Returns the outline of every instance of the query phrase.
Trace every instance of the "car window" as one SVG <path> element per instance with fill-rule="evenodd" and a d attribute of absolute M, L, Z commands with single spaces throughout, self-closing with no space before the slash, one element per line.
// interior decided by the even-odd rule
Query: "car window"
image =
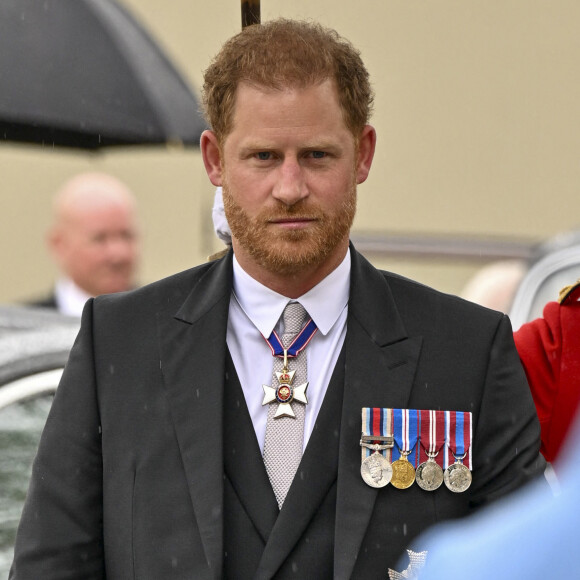
<path fill-rule="evenodd" d="M 15 535 L 29 483 L 32 463 L 35 456 L 40 438 L 53 398 L 53 393 L 45 393 L 14 402 L 0 409 L 0 488 L 2 492 L 0 496 L 0 579 L 6 580 L 12 560 Z"/>

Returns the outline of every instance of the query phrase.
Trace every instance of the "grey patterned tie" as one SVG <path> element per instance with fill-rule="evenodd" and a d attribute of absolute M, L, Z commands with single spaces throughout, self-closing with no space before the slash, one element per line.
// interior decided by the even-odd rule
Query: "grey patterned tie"
<path fill-rule="evenodd" d="M 290 404 L 295 417 L 283 416 L 274 417 L 280 405 L 277 400 L 269 404 L 263 459 L 280 510 L 296 472 L 302 456 L 304 430 L 305 404 L 293 400 Z M 284 330 L 281 340 L 283 347 L 287 348 L 302 328 L 307 314 L 304 308 L 298 303 L 288 303 L 283 313 Z M 307 382 L 307 352 L 301 351 L 296 358 L 288 359 L 289 371 L 295 371 L 291 386 L 299 386 Z M 278 385 L 278 377 L 276 373 L 282 371 L 284 362 L 282 358 L 274 357 L 273 387 Z"/>

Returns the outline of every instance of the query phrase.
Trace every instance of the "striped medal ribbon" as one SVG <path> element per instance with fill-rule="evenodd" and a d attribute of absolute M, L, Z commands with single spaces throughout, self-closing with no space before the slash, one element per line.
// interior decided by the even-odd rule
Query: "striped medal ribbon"
<path fill-rule="evenodd" d="M 361 475 L 366 484 L 375 488 L 385 487 L 390 481 L 392 475 L 391 460 L 391 452 L 393 448 L 393 409 L 367 407 L 362 409 L 362 431 L 360 443 L 362 449 L 361 466 Z"/>
<path fill-rule="evenodd" d="M 421 462 L 416 471 L 416 483 L 423 489 L 427 491 L 433 491 L 439 488 L 442 484 L 444 480 L 444 473 L 441 465 L 443 462 L 443 454 L 440 453 L 445 441 L 445 415 L 443 411 L 427 410 L 420 410 L 420 460 Z"/>
<path fill-rule="evenodd" d="M 446 438 L 447 442 L 447 451 L 445 459 L 446 467 L 444 474 L 444 481 L 447 488 L 453 492 L 458 493 L 464 492 L 470 487 L 472 480 L 471 469 L 472 415 L 470 412 L 451 411 L 445 411 Z M 453 457 L 454 462 L 450 463 Z"/>

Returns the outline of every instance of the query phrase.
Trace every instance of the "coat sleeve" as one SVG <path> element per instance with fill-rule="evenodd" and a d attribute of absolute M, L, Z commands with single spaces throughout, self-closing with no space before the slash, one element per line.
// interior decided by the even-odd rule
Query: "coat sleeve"
<path fill-rule="evenodd" d="M 513 334 L 518 352 L 525 370 L 541 426 L 542 450 L 548 461 L 552 461 L 556 454 L 556 449 L 551 448 L 548 441 L 551 420 L 558 391 L 562 345 L 562 332 L 559 311 L 560 307 L 558 303 L 552 301 L 544 309 L 544 317 L 525 324 Z"/>
<path fill-rule="evenodd" d="M 52 405 L 33 466 L 32 476 L 16 539 L 14 560 L 9 578 L 13 580 L 37 579 L 54 580 L 78 579 L 93 580 L 105 578 L 103 554 L 102 511 L 102 465 L 100 427 L 93 355 L 92 326 L 92 299 L 85 307 L 81 326 Z"/>
<path fill-rule="evenodd" d="M 491 347 L 483 397 L 478 420 L 474 428 L 474 437 L 478 444 L 477 460 L 474 457 L 474 487 L 472 501 L 475 506 L 487 503 L 516 489 L 532 478 L 542 474 L 545 468 L 545 463 L 539 452 L 540 434 L 539 423 L 523 369 L 514 344 L 511 325 L 507 317 L 503 316 L 497 330 Z"/>

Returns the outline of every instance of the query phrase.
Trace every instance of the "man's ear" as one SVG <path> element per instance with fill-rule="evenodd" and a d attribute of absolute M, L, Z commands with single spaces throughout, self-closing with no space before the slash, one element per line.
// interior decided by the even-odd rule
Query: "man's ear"
<path fill-rule="evenodd" d="M 65 258 L 67 251 L 67 245 L 64 234 L 59 227 L 53 226 L 47 233 L 45 238 L 46 240 L 46 245 L 49 252 L 57 264 L 62 268 L 64 268 Z"/>
<path fill-rule="evenodd" d="M 222 186 L 222 175 L 221 152 L 217 137 L 213 131 L 209 130 L 205 130 L 201 135 L 200 146 L 203 160 L 206 171 L 211 183 L 215 186 Z"/>
<path fill-rule="evenodd" d="M 357 184 L 363 183 L 367 178 L 369 174 L 373 159 L 376 145 L 376 130 L 370 125 L 366 125 L 363 130 L 360 137 L 359 142 L 357 160 Z"/>

